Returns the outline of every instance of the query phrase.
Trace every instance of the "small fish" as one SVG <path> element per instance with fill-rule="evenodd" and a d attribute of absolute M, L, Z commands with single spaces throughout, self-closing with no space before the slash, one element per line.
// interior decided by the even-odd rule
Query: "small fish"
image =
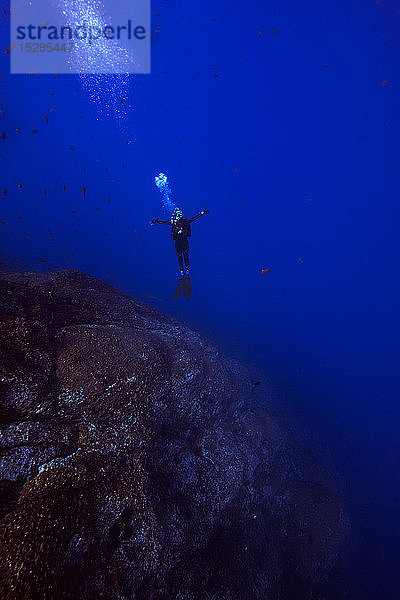
<path fill-rule="evenodd" d="M 43 190 L 44 192 L 45 198 L 47 195 L 47 190 L 45 189 Z"/>
<path fill-rule="evenodd" d="M 64 260 L 63 258 L 61 262 L 66 262 L 69 258 L 70 257 L 65 257 Z"/>
<path fill-rule="evenodd" d="M 69 150 L 74 151 L 75 151 L 75 148 L 71 146 L 70 145 Z"/>
<path fill-rule="evenodd" d="M 7 196 L 7 188 L 4 188 L 3 191 L 4 198 L 5 197 Z"/>
<path fill-rule="evenodd" d="M 22 183 L 18 183 L 17 185 L 19 190 L 22 190 Z"/>
<path fill-rule="evenodd" d="M 238 170 L 235 166 L 234 169 L 234 170 L 236 174 L 238 174 Z"/>
<path fill-rule="evenodd" d="M 0 224 L 5 226 L 9 226 L 8 225 L 6 222 L 2 221 L 0 221 Z"/>
<path fill-rule="evenodd" d="M 34 134 L 38 133 L 38 129 L 34 129 L 29 132 L 33 135 L 36 135 Z"/>
<path fill-rule="evenodd" d="M 282 31 L 278 29 L 275 30 L 271 30 L 273 31 L 271 33 L 275 35 L 280 33 Z"/>
<path fill-rule="evenodd" d="M 109 205 L 110 203 L 110 196 L 108 196 L 107 201 Z"/>
<path fill-rule="evenodd" d="M 72 211 L 71 209 L 71 213 L 75 214 L 77 211 L 77 209 L 73 209 Z"/>
<path fill-rule="evenodd" d="M 259 31 L 259 36 L 262 37 L 264 36 L 264 31 L 260 30 L 262 31 Z"/>
<path fill-rule="evenodd" d="M 66 185 L 63 185 L 63 189 L 65 193 L 66 190 Z"/>
<path fill-rule="evenodd" d="M 298 261 L 301 263 L 303 263 L 303 261 L 304 263 L 303 258 L 299 257 Z"/>
<path fill-rule="evenodd" d="M 257 386 L 261 385 L 261 381 L 258 381 L 253 383 L 254 386 Z"/>
<path fill-rule="evenodd" d="M 3 141 L 5 141 L 6 137 L 6 133 L 4 132 L 2 132 L 1 136 Z"/>
<path fill-rule="evenodd" d="M 388 79 L 387 81 L 386 79 L 381 82 L 382 87 L 385 87 L 388 83 Z"/>
<path fill-rule="evenodd" d="M 312 202 L 312 198 L 307 198 L 307 202 L 311 203 Z"/>
<path fill-rule="evenodd" d="M 82 185 L 82 194 L 84 198 L 86 194 L 86 189 L 85 185 Z"/>
<path fill-rule="evenodd" d="M 9 54 L 10 54 L 12 50 L 16 47 L 16 44 L 14 43 L 11 45 L 6 47 L 4 51 L 4 53 L 8 55 Z"/>
<path fill-rule="evenodd" d="M 48 123 L 48 116 L 47 112 L 44 116 L 44 118 L 47 125 Z"/>
<path fill-rule="evenodd" d="M 324 65 L 324 68 L 327 68 L 328 66 L 328 65 L 326 62 Z"/>
<path fill-rule="evenodd" d="M 219 73 L 217 72 L 215 72 L 214 75 L 215 78 L 218 78 L 219 77 Z"/>
<path fill-rule="evenodd" d="M 31 234 L 27 232 L 23 232 L 25 235 L 30 236 Z"/>
<path fill-rule="evenodd" d="M 46 259 L 38 258 L 39 261 L 44 263 L 48 262 Z"/>
<path fill-rule="evenodd" d="M 262 275 L 269 273 L 271 270 L 271 268 L 265 268 L 267 269 L 262 269 L 261 273 L 259 274 Z"/>
<path fill-rule="evenodd" d="M 21 129 L 18 127 L 16 127 L 16 132 L 17 134 L 21 134 Z"/>

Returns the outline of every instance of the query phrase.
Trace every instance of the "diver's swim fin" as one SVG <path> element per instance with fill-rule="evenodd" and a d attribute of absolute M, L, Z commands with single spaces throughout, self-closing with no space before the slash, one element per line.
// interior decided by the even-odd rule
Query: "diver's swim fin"
<path fill-rule="evenodd" d="M 181 277 L 179 281 L 173 298 L 174 300 L 178 300 L 179 298 L 182 294 L 184 289 L 184 277 Z"/>
<path fill-rule="evenodd" d="M 183 296 L 188 299 L 189 298 L 191 297 L 192 293 L 192 289 L 190 276 L 188 275 L 186 275 L 183 279 Z"/>

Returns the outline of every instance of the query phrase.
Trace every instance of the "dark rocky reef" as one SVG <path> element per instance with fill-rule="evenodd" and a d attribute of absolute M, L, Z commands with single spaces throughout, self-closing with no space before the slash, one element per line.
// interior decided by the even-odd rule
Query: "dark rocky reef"
<path fill-rule="evenodd" d="M 329 467 L 315 450 L 311 434 L 267 398 L 257 399 L 247 370 L 190 329 L 103 282 L 80 272 L 66 271 L 54 275 L 2 273 L 0 279 L 1 524 L 1 560 L 0 595 L 2 599 L 157 600 L 312 600 L 342 597 L 337 581 L 331 577 L 348 524 L 343 502 Z"/>

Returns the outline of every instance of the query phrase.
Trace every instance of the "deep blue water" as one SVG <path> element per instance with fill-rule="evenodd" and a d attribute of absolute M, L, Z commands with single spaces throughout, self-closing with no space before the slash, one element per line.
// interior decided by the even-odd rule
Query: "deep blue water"
<path fill-rule="evenodd" d="M 1 194 L 0 211 L 0 250 L 5 267 L 47 271 L 47 265 L 85 270 L 167 311 L 220 342 L 222 348 L 254 367 L 277 387 L 326 441 L 346 486 L 353 529 L 346 562 L 351 585 L 350 600 L 397 600 L 400 596 L 399 290 L 400 3 L 389 0 L 251 2 L 155 0 L 152 9 L 152 74 L 130 77 L 126 117 L 116 111 L 111 96 L 103 91 L 100 105 L 94 104 L 78 76 L 9 75 L 9 55 L 2 52 L 0 129 L 7 137 L 0 144 Z M 189 301 L 172 302 L 177 276 L 177 264 L 167 227 L 148 225 L 151 218 L 164 216 L 153 176 L 167 172 L 176 202 L 189 217 L 208 206 L 211 212 L 192 225 L 191 251 L 193 298 Z M 0 18 L 1 48 L 8 46 L 8 21 Z M 109 84 L 118 96 L 118 78 Z M 258 275 L 263 268 L 272 268 L 268 275 Z"/>

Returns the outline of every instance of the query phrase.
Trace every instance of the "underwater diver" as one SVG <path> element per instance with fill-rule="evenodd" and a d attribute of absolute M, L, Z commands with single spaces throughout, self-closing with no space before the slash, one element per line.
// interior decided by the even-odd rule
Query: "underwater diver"
<path fill-rule="evenodd" d="M 157 223 L 164 224 L 171 226 L 171 237 L 175 242 L 175 249 L 178 260 L 181 277 L 174 298 L 177 299 L 182 293 L 187 298 L 191 296 L 191 287 L 189 267 L 189 244 L 188 239 L 191 235 L 191 223 L 206 214 L 210 212 L 207 208 L 190 219 L 184 218 L 182 210 L 176 207 L 173 212 L 171 218 L 167 221 L 156 218 L 151 221 L 152 226 Z"/>

